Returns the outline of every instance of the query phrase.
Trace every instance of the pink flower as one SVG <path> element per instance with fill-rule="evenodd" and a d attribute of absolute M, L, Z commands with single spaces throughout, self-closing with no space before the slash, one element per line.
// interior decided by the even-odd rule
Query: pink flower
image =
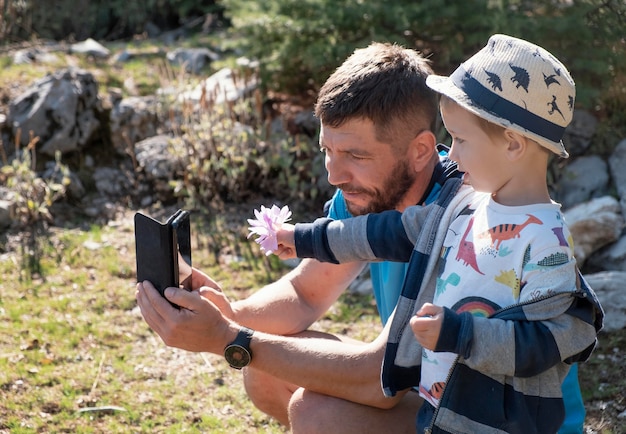
<path fill-rule="evenodd" d="M 248 238 L 254 235 L 259 236 L 254 240 L 261 246 L 261 250 L 268 256 L 278 249 L 278 244 L 275 231 L 284 223 L 289 220 L 292 214 L 287 205 L 281 208 L 275 205 L 270 208 L 262 206 L 260 211 L 254 209 L 255 219 L 247 219 L 248 223 L 250 224 Z"/>

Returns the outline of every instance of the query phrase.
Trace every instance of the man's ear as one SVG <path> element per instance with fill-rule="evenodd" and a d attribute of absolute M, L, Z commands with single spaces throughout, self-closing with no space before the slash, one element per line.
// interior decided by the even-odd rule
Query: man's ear
<path fill-rule="evenodd" d="M 417 134 L 413 140 L 409 144 L 407 155 L 410 160 L 411 166 L 416 172 L 421 172 L 431 160 L 434 152 L 436 154 L 436 148 L 437 140 L 433 132 L 429 130 L 424 130 Z"/>

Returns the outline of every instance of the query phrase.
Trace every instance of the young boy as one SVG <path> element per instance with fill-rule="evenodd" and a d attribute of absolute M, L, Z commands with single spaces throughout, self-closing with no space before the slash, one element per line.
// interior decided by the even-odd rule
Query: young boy
<path fill-rule="evenodd" d="M 602 309 L 577 270 L 571 237 L 558 205 L 550 199 L 546 179 L 549 154 L 568 157 L 560 138 L 572 117 L 575 88 L 567 69 L 549 52 L 529 42 L 503 35 L 493 35 L 484 48 L 459 67 L 450 77 L 430 76 L 426 84 L 442 95 L 440 108 L 445 127 L 453 138 L 450 156 L 464 173 L 464 187 L 455 179 L 447 181 L 436 204 L 423 207 L 410 207 L 402 213 L 392 211 L 337 221 L 322 219 L 309 224 L 285 225 L 276 233 L 280 244 L 277 254 L 284 258 L 293 254 L 334 262 L 383 259 L 410 262 L 402 295 L 393 316 L 382 373 L 383 388 L 387 396 L 416 385 L 424 401 L 416 419 L 417 432 L 520 433 L 556 433 L 564 418 L 561 384 L 573 362 L 586 360 L 593 349 L 602 321 Z M 405 332 L 410 326 L 415 339 L 408 339 Z"/>

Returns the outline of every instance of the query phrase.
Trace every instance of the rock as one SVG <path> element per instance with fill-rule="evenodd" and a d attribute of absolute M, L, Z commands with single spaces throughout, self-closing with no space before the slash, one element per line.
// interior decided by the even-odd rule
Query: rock
<path fill-rule="evenodd" d="M 591 113 L 585 110 L 575 110 L 571 122 L 566 129 L 563 139 L 564 144 L 571 156 L 581 155 L 588 149 L 591 144 L 591 139 L 595 133 L 598 121 Z"/>
<path fill-rule="evenodd" d="M 601 270 L 626 271 L 626 235 L 624 235 L 616 242 L 609 245 L 597 252 L 589 256 L 587 266 L 597 270 Z"/>
<path fill-rule="evenodd" d="M 624 224 L 624 220 L 621 214 L 619 205 L 616 199 L 610 196 L 606 196 L 576 206 L 564 212 L 564 218 L 568 225 L 573 237 L 575 247 L 574 248 L 578 266 L 582 268 L 588 256 L 599 249 L 618 240 Z"/>
<path fill-rule="evenodd" d="M 111 142 L 117 153 L 121 155 L 127 155 L 137 142 L 156 135 L 158 122 L 157 107 L 157 100 L 153 97 L 132 97 L 121 99 L 116 99 L 112 97 L 113 105 L 110 115 Z"/>
<path fill-rule="evenodd" d="M 108 58 L 111 52 L 105 47 L 96 41 L 90 38 L 89 38 L 84 41 L 78 43 L 72 44 L 70 48 L 71 52 L 76 53 L 89 55 L 98 58 Z"/>
<path fill-rule="evenodd" d="M 600 157 L 595 155 L 578 157 L 574 160 L 563 169 L 562 175 L 556 187 L 558 190 L 555 195 L 555 200 L 561 203 L 564 209 L 570 208 L 576 205 L 607 194 L 609 179 L 607 163 Z"/>
<path fill-rule="evenodd" d="M 113 199 L 122 197 L 130 191 L 131 187 L 131 183 L 120 169 L 109 167 L 97 167 L 92 175 L 95 182 L 96 189 L 102 196 Z"/>
<path fill-rule="evenodd" d="M 626 167 L 626 139 L 619 143 L 608 160 L 610 170 L 614 185 L 620 198 L 620 204 L 622 211 L 622 215 L 626 216 L 626 170 L 623 169 Z"/>
<path fill-rule="evenodd" d="M 43 153 L 52 156 L 58 151 L 64 153 L 75 151 L 87 145 L 94 134 L 100 127 L 99 116 L 101 109 L 97 83 L 91 73 L 76 69 L 68 69 L 51 74 L 36 82 L 10 104 L 7 122 L 11 129 L 14 137 L 19 136 L 21 145 L 26 147 L 33 137 L 39 137 L 38 150 Z"/>
<path fill-rule="evenodd" d="M 10 227 L 13 221 L 12 217 L 14 212 L 15 203 L 11 201 L 5 200 L 0 199 L 0 229 L 2 229 Z"/>
<path fill-rule="evenodd" d="M 189 101 L 196 102 L 200 102 L 203 98 L 216 104 L 221 104 L 225 102 L 235 102 L 252 93 L 257 87 L 259 83 L 257 76 L 253 74 L 247 77 L 243 77 L 241 73 L 229 68 L 223 68 L 205 80 L 203 84 L 197 86 L 194 90 L 182 93 L 179 98 L 180 103 Z"/>
<path fill-rule="evenodd" d="M 623 285 L 626 280 L 626 272 L 607 271 L 593 274 L 585 275 L 585 279 L 594 290 L 602 306 L 605 313 L 604 324 L 604 331 L 608 332 L 618 330 L 626 327 L 626 287 Z"/>
<path fill-rule="evenodd" d="M 214 52 L 206 48 L 180 48 L 166 54 L 166 58 L 171 64 L 184 67 L 187 73 L 198 74 L 202 72 L 202 70 L 212 62 L 219 59 L 219 56 Z"/>

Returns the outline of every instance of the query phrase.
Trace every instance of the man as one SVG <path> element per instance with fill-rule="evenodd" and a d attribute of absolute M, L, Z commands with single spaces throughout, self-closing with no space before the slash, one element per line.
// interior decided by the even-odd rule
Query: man
<path fill-rule="evenodd" d="M 392 398 L 385 398 L 380 388 L 380 371 L 387 335 L 386 328 L 375 341 L 367 344 L 306 330 L 310 325 L 322 316 L 363 268 L 363 263 L 335 265 L 305 259 L 300 265 L 278 281 L 263 288 L 245 300 L 229 303 L 209 278 L 195 269 L 193 277 L 193 293 L 168 288 L 166 295 L 170 300 L 187 309 L 175 310 L 147 283 L 138 283 L 137 300 L 146 321 L 168 345 L 192 351 L 205 351 L 222 354 L 226 346 L 238 338 L 252 353 L 252 358 L 244 372 L 246 390 L 256 406 L 296 432 L 415 432 L 414 422 L 421 400 L 416 393 L 403 392 Z M 329 204 L 329 216 L 335 218 L 393 209 L 401 211 L 408 206 L 433 201 L 447 176 L 453 176 L 456 170 L 444 159 L 440 161 L 433 132 L 437 110 L 436 96 L 425 84 L 426 77 L 432 73 L 427 61 L 414 51 L 391 45 L 375 43 L 350 55 L 320 90 L 315 112 L 321 122 L 320 147 L 325 153 L 329 182 L 339 189 Z M 377 305 L 382 321 L 386 323 L 396 304 L 406 270 L 405 264 L 386 263 L 370 265 Z M 251 338 L 241 329 L 242 325 L 255 330 Z"/>

